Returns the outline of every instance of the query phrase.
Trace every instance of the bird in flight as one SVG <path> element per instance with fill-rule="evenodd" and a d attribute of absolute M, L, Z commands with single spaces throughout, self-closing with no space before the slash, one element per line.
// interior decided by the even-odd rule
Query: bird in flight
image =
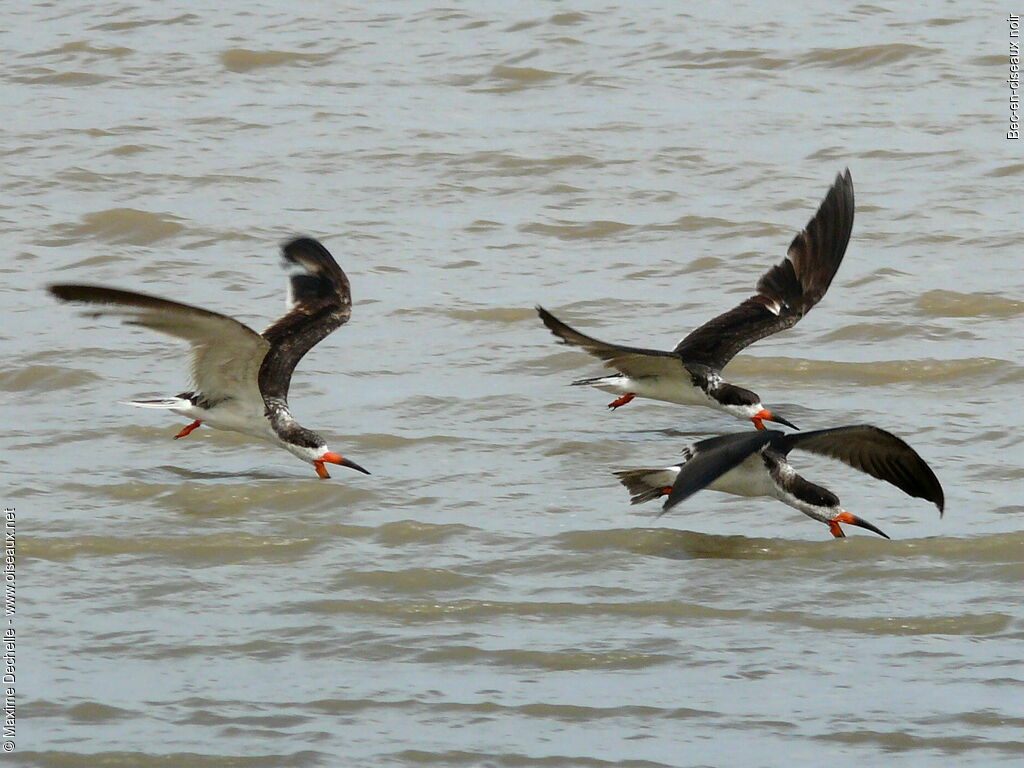
<path fill-rule="evenodd" d="M 670 351 L 641 348 L 604 342 L 575 330 L 542 307 L 536 308 L 542 322 L 566 344 L 580 347 L 619 373 L 574 381 L 574 385 L 588 385 L 619 395 L 608 407 L 616 409 L 638 396 L 687 405 L 702 405 L 727 412 L 737 418 L 750 420 L 758 430 L 764 429 L 764 420 L 796 428 L 793 424 L 764 406 L 756 393 L 725 381 L 720 372 L 737 353 L 756 341 L 793 326 L 823 298 L 842 261 L 850 238 L 854 216 L 854 190 L 850 171 L 840 174 L 806 227 L 794 237 L 785 259 L 763 274 L 756 285 L 756 294 L 692 331 Z"/>
<path fill-rule="evenodd" d="M 617 471 L 616 475 L 631 494 L 631 503 L 636 504 L 667 496 L 661 514 L 668 511 L 698 491 L 705 488 L 745 497 L 772 496 L 827 526 L 834 537 L 844 537 L 841 523 L 862 527 L 889 539 L 886 534 L 871 523 L 845 510 L 834 493 L 801 477 L 788 462 L 788 453 L 797 449 L 836 459 L 860 471 L 896 486 L 910 496 L 924 499 L 935 504 L 941 515 L 944 509 L 943 490 L 932 469 L 907 443 L 885 430 L 869 425 L 854 425 L 795 434 L 774 430 L 736 432 L 700 441 L 683 448 L 683 463 L 665 468 Z"/>
<path fill-rule="evenodd" d="M 314 467 L 320 479 L 329 477 L 325 464 L 337 464 L 368 474 L 368 470 L 330 450 L 322 436 L 298 424 L 290 413 L 287 400 L 291 376 L 296 365 L 311 348 L 350 318 L 352 305 L 349 280 L 327 249 L 315 239 L 303 237 L 290 241 L 281 248 L 287 266 L 301 268 L 289 277 L 289 311 L 260 334 L 228 315 L 149 295 L 106 287 L 77 284 L 49 285 L 49 292 L 59 300 L 94 306 L 91 315 L 120 317 L 126 324 L 142 326 L 190 343 L 192 390 L 164 399 L 131 401 L 131 405 L 147 408 L 165 409 L 194 420 L 174 436 L 181 439 L 202 425 L 242 433 L 273 442 Z"/>

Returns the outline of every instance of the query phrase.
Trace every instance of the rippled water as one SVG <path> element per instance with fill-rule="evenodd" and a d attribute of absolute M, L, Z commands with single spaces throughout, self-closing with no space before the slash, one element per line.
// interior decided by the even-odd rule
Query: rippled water
<path fill-rule="evenodd" d="M 1021 419 L 1024 272 L 1020 269 L 1021 147 L 1003 139 L 1009 117 L 1007 10 L 990 2 L 935 12 L 887 3 L 816 12 L 787 4 L 692 7 L 652 2 L 601 6 L 485 3 L 453 8 L 420 3 L 338 4 L 112 4 L 23 4 L 0 45 L 9 116 L 0 142 L 5 178 L 0 224 L 5 237 L 2 472 L 17 519 L 17 766 L 694 766 L 1018 764 L 1023 759 Z M 661 519 L 653 506 L 631 507 L 611 470 L 674 460 L 683 442 L 740 426 L 713 411 L 637 401 L 610 414 L 605 394 L 565 385 L 600 368 L 581 352 L 556 345 L 531 308 L 538 302 L 600 338 L 662 347 L 748 293 L 847 165 L 856 181 L 857 215 L 848 256 L 826 299 L 795 329 L 757 344 L 727 371 L 806 429 L 869 421 L 902 435 L 932 463 L 947 492 L 947 515 L 841 466 L 800 455 L 799 467 L 894 537 L 830 540 L 826 529 L 777 502 L 701 494 Z M 44 283 L 65 279 L 141 289 L 235 314 L 260 329 L 282 309 L 277 244 L 296 232 L 321 237 L 351 276 L 354 318 L 301 363 L 292 390 L 295 415 L 374 473 L 370 478 L 338 468 L 327 482 L 282 451 L 210 429 L 173 442 L 182 420 L 120 406 L 117 401 L 183 389 L 180 347 L 47 301 Z"/>

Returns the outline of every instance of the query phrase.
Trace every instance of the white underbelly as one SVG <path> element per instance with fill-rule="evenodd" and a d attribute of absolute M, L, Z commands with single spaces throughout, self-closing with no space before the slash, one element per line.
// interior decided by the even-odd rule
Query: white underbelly
<path fill-rule="evenodd" d="M 689 377 L 670 377 L 656 376 L 636 378 L 621 375 L 605 377 L 594 381 L 592 385 L 599 389 L 614 394 L 623 395 L 631 393 L 637 396 L 685 405 L 695 405 L 712 406 L 716 403 L 700 389 L 693 385 Z"/>
<path fill-rule="evenodd" d="M 240 432 L 261 439 L 273 440 L 274 436 L 268 420 L 265 416 L 262 400 L 257 404 L 230 398 L 209 409 L 193 406 L 171 409 L 176 413 L 202 422 L 206 426 L 217 429 Z"/>
<path fill-rule="evenodd" d="M 756 453 L 737 466 L 725 473 L 707 486 L 708 489 L 746 497 L 774 496 L 776 489 L 773 481 L 765 466 L 760 453 Z"/>

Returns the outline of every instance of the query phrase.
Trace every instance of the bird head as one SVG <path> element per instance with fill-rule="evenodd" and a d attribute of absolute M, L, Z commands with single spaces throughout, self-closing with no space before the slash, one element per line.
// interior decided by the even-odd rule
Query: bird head
<path fill-rule="evenodd" d="M 724 383 L 713 393 L 721 408 L 737 418 L 752 421 L 756 429 L 761 430 L 767 429 L 762 422 L 767 421 L 782 424 L 793 429 L 799 429 L 783 417 L 764 407 L 759 396 L 754 392 L 732 384 Z"/>
<path fill-rule="evenodd" d="M 279 439 L 279 444 L 287 450 L 302 460 L 313 464 L 319 477 L 327 480 L 330 476 L 325 466 L 327 463 L 345 466 L 366 474 L 371 474 L 366 469 L 337 453 L 331 451 L 321 436 L 310 430 L 297 426 L 290 431 L 289 440 Z"/>

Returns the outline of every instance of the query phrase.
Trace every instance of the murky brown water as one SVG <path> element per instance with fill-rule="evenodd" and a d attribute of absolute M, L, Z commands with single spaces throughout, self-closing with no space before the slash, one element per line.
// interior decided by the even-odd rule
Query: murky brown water
<path fill-rule="evenodd" d="M 681 9 L 677 4 L 478 4 L 460 11 L 421 4 L 281 5 L 34 3 L 9 16 L 2 68 L 9 112 L 3 137 L 4 194 L 3 461 L 7 505 L 17 507 L 17 766 L 813 766 L 1019 764 L 1024 755 L 1021 393 L 1024 277 L 1020 264 L 1022 148 L 1003 139 L 1009 115 L 1007 9 L 991 3 L 934 12 L 887 3 L 813 13 L 785 4 Z M 830 540 L 825 529 L 777 502 L 701 494 L 667 517 L 629 503 L 611 470 L 673 460 L 683 442 L 739 426 L 712 411 L 638 401 L 609 414 L 606 395 L 565 385 L 598 368 L 582 353 L 556 345 L 531 308 L 539 302 L 599 337 L 662 347 L 749 292 L 846 165 L 853 171 L 858 207 L 851 248 L 826 300 L 792 331 L 757 344 L 728 371 L 806 429 L 869 421 L 902 435 L 932 463 L 947 492 L 947 515 L 838 465 L 799 456 L 799 467 L 894 537 Z M 295 415 L 375 474 L 336 471 L 326 483 L 282 451 L 207 429 L 175 443 L 179 420 L 118 405 L 119 400 L 181 391 L 181 352 L 155 337 L 50 304 L 41 287 L 51 280 L 88 281 L 141 289 L 233 313 L 260 329 L 282 309 L 277 243 L 299 231 L 322 238 L 351 276 L 356 301 L 353 319 L 302 362 L 292 388 Z"/>

